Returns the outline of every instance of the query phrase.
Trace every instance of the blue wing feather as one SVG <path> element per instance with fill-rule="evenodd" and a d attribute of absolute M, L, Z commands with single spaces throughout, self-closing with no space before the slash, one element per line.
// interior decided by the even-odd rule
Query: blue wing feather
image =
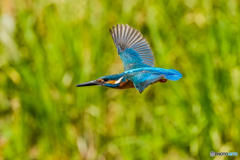
<path fill-rule="evenodd" d="M 127 75 L 127 78 L 131 80 L 134 84 L 135 88 L 139 90 L 140 93 L 147 87 L 151 84 L 159 80 L 165 76 L 163 74 L 159 74 L 143 71 L 141 71 L 137 74 L 133 74 Z"/>
<path fill-rule="evenodd" d="M 119 54 L 121 59 L 122 59 L 124 66 L 124 70 L 129 70 L 134 68 L 149 67 L 151 66 L 147 65 L 147 60 L 144 64 L 142 58 L 137 52 L 130 48 L 127 48 L 123 51 L 125 52 L 120 52 Z"/>
<path fill-rule="evenodd" d="M 146 40 L 139 31 L 136 30 L 126 24 L 125 27 L 122 23 L 121 25 L 117 25 L 117 27 L 113 26 L 113 30 L 109 29 L 112 36 L 112 38 L 119 54 L 123 62 L 124 66 L 124 70 L 126 70 L 143 67 L 150 67 L 148 66 L 154 67 L 154 59 L 151 48 Z"/>

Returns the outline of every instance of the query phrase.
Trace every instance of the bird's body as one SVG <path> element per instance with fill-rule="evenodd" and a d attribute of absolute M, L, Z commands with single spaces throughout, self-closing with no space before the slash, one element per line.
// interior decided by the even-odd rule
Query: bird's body
<path fill-rule="evenodd" d="M 127 25 L 117 25 L 116 29 L 113 25 L 113 30 L 109 30 L 111 34 L 119 55 L 123 62 L 124 66 L 124 72 L 119 74 L 101 77 L 97 80 L 84 83 L 77 85 L 77 87 L 95 85 L 100 85 L 112 88 L 121 89 L 134 88 L 138 89 L 140 93 L 147 87 L 152 84 L 158 82 L 165 82 L 168 80 L 176 81 L 182 77 L 181 73 L 173 69 L 167 69 L 154 67 L 154 58 L 150 47 L 146 40 L 142 36 L 140 32 L 132 28 Z"/>

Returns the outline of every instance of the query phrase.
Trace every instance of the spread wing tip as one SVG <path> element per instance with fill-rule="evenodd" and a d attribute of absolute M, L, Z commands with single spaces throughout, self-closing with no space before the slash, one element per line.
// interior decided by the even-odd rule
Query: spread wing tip
<path fill-rule="evenodd" d="M 112 29 L 109 29 L 110 32 L 113 40 L 116 47 L 117 49 L 119 45 L 121 49 L 120 51 L 124 51 L 127 48 L 131 48 L 137 52 L 140 56 L 142 59 L 143 63 L 148 64 L 146 65 L 154 66 L 154 57 L 153 56 L 150 46 L 146 40 L 146 38 L 142 36 L 142 34 L 137 30 L 131 27 L 127 24 L 125 24 L 125 25 L 121 23 L 122 24 L 117 24 L 115 27 L 113 24 Z M 150 62 L 143 56 L 147 54 L 149 57 L 149 58 L 153 59 L 153 61 L 151 62 Z"/>

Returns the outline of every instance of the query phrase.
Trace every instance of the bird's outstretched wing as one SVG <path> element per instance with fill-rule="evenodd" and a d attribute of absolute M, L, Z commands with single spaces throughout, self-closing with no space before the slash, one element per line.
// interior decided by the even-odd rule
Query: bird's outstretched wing
<path fill-rule="evenodd" d="M 137 68 L 150 66 L 154 67 L 154 57 L 151 50 L 150 46 L 146 40 L 138 30 L 134 29 L 126 24 L 125 27 L 122 23 L 121 25 L 117 24 L 117 27 L 113 26 L 113 30 L 110 29 L 110 32 L 115 45 L 124 65 L 124 70 L 127 70 Z"/>

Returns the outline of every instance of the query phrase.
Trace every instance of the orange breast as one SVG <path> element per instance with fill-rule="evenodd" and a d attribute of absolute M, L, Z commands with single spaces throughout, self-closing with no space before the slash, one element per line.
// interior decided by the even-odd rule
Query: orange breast
<path fill-rule="evenodd" d="M 117 87 L 115 88 L 117 89 L 121 89 L 134 88 L 134 86 L 132 82 L 131 81 L 127 81 L 125 82 L 121 82 L 121 84 Z"/>

